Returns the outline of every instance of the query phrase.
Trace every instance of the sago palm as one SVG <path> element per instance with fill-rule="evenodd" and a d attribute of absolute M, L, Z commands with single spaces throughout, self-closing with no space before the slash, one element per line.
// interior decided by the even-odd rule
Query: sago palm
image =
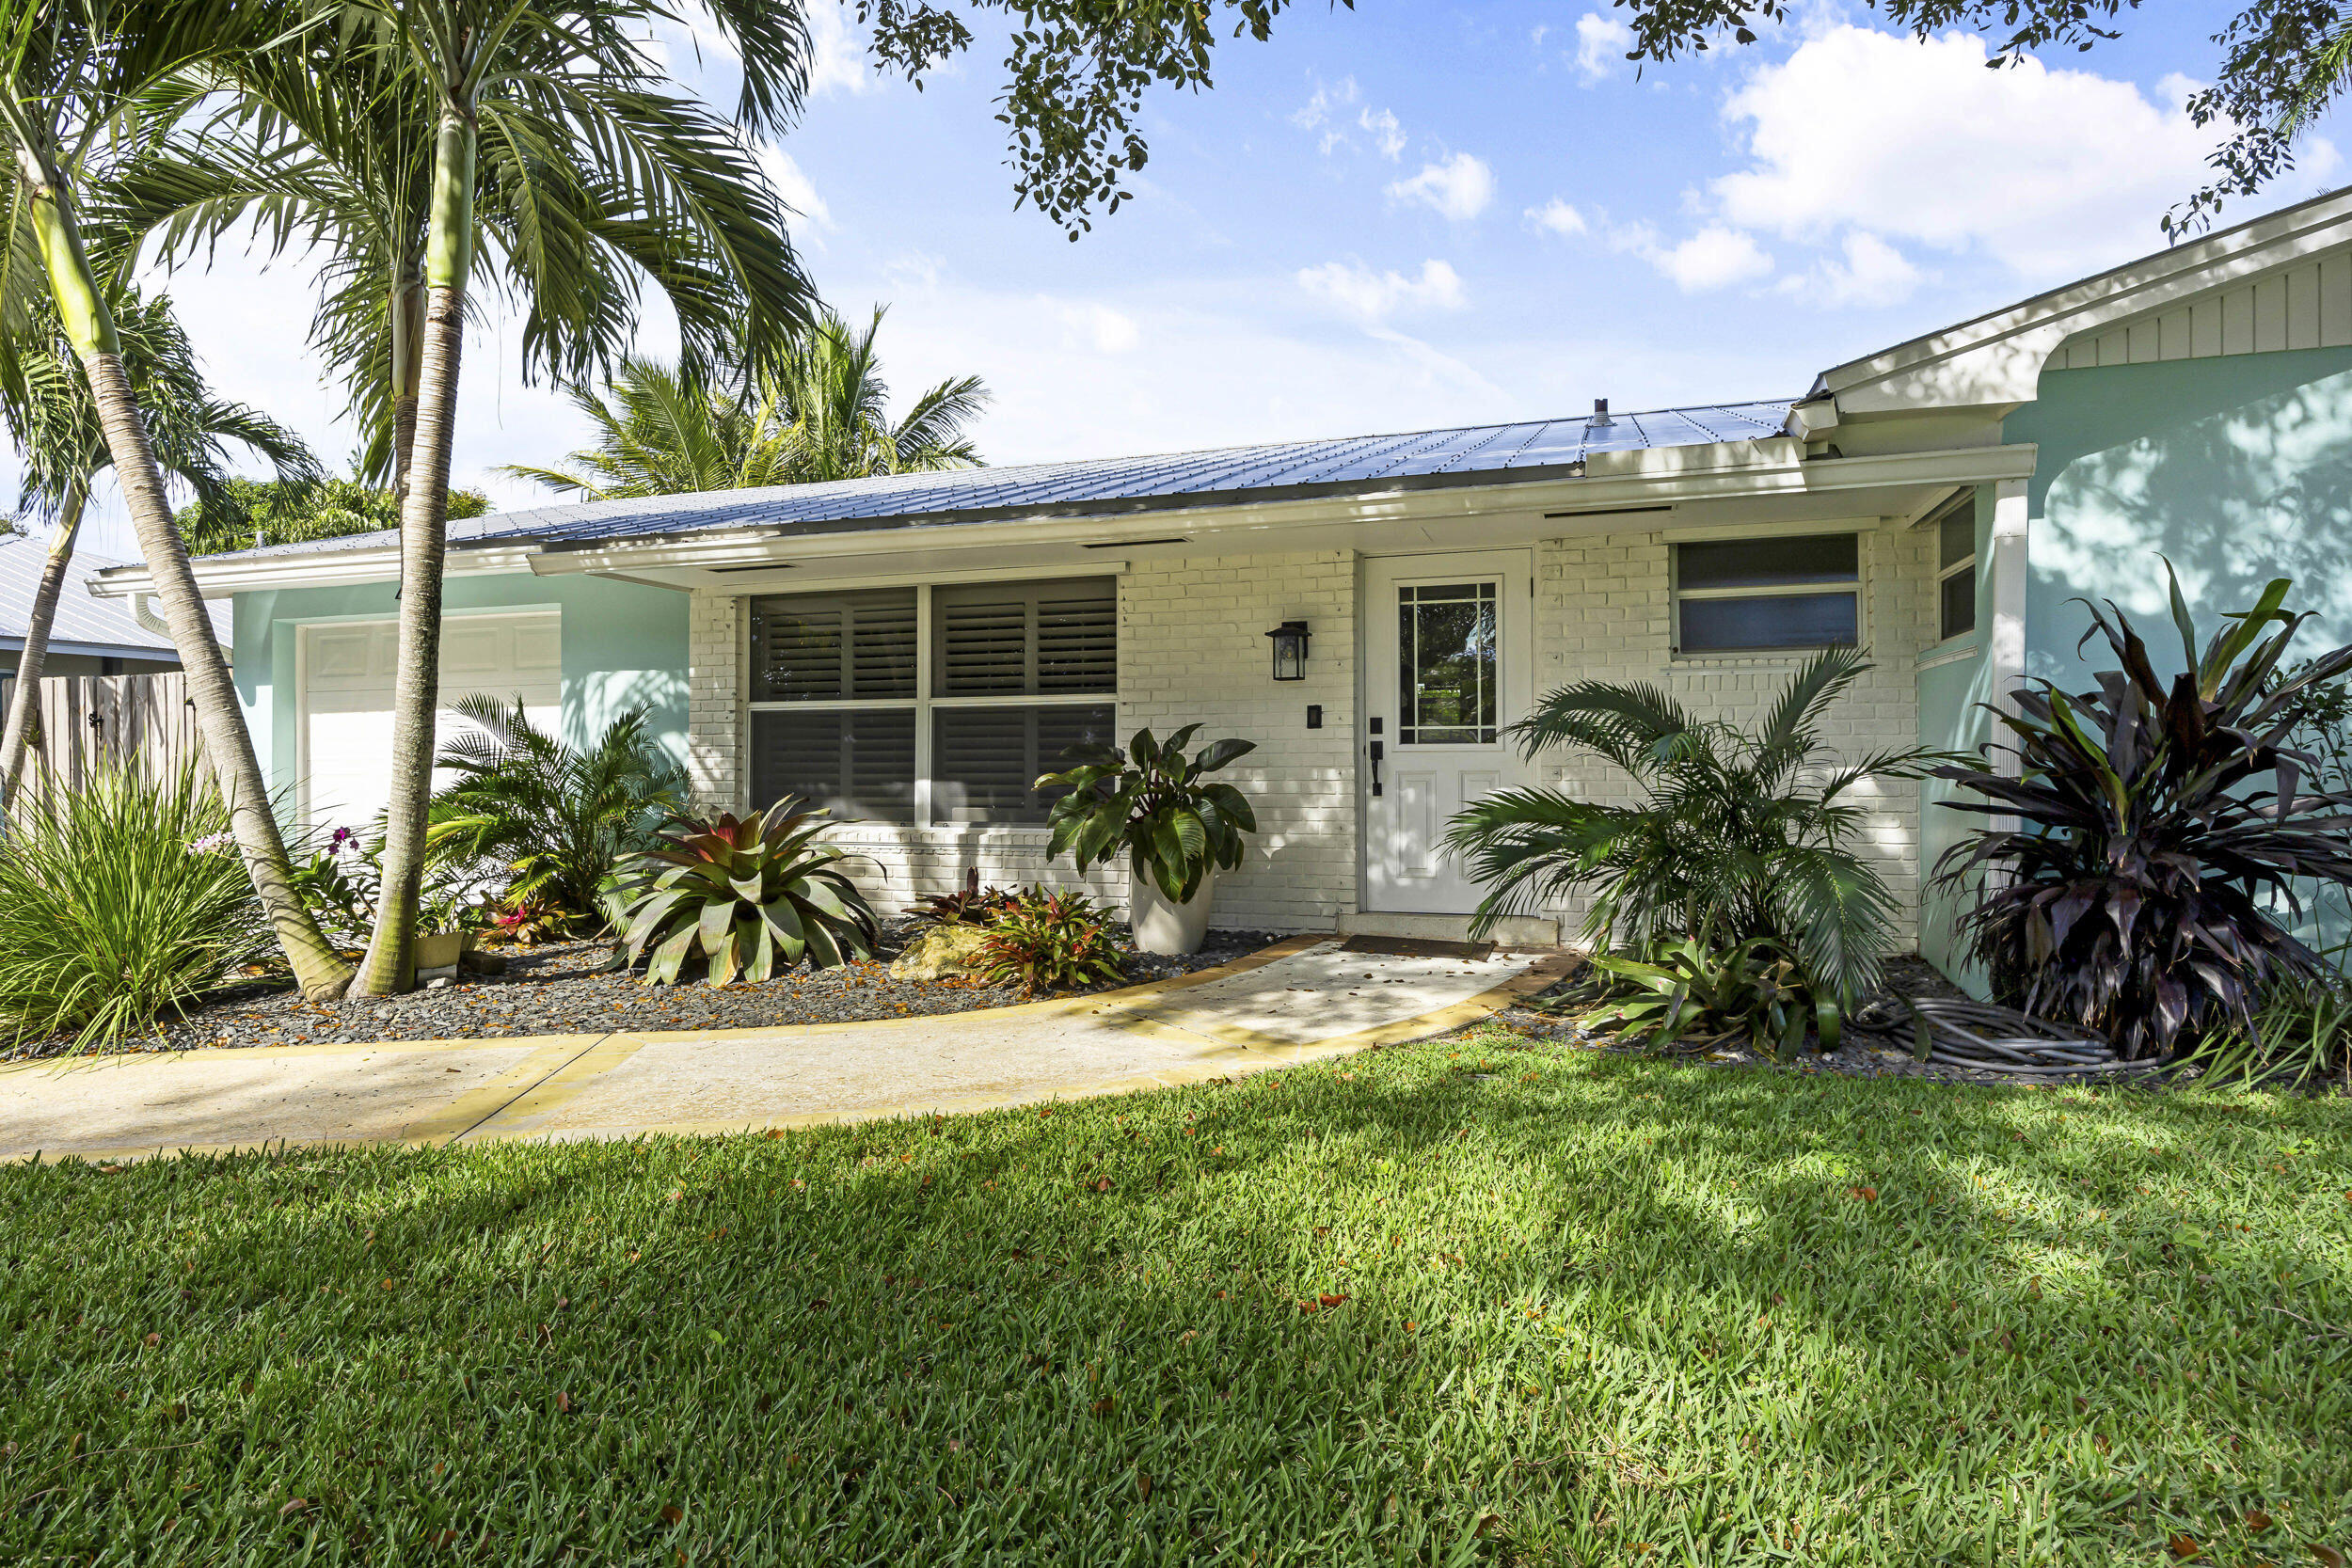
<path fill-rule="evenodd" d="M 93 482 L 113 462 L 99 414 L 53 302 L 38 301 L 25 331 L 0 339 L 0 414 L 16 440 L 24 467 L 19 510 L 51 525 L 51 546 L 29 613 L 13 697 L 0 734 L 0 813 L 9 804 L 25 754 L 48 640 Z M 192 347 L 164 297 L 146 298 L 118 283 L 107 291 L 126 372 L 160 466 L 187 483 L 200 504 L 223 496 L 229 486 L 227 443 L 240 443 L 272 462 L 282 483 L 306 483 L 320 476 L 316 462 L 299 437 L 258 410 L 215 397 L 205 382 Z"/>
<path fill-rule="evenodd" d="M 1857 649 L 1827 648 L 1800 669 L 1756 722 L 1698 719 L 1663 689 L 1646 683 L 1578 682 L 1549 692 L 1511 732 L 1530 761 L 1556 746 L 1596 754 L 1625 773 L 1634 797 L 1629 802 L 1581 799 L 1555 787 L 1502 790 L 1454 817 L 1447 840 L 1488 890 L 1474 921 L 1482 934 L 1505 915 L 1588 896 L 1582 932 L 1595 950 L 1628 949 L 1640 956 L 1670 939 L 1689 938 L 1714 949 L 1769 938 L 1842 1006 L 1877 983 L 1898 907 L 1874 866 L 1852 847 L 1870 813 L 1856 792 L 1871 782 L 1915 779 L 1943 755 L 1918 748 L 1879 751 L 1849 762 L 1836 757 L 1821 737 L 1829 709 L 1871 667 Z"/>
<path fill-rule="evenodd" d="M 92 162 L 117 144 L 136 97 L 175 74 L 214 57 L 268 48 L 288 18 L 278 7 L 197 0 L 119 8 L 103 0 L 0 0 L 0 121 L 9 150 L 7 233 L 0 237 L 0 326 L 21 331 L 39 298 L 50 299 L 88 388 L 121 494 L 182 663 L 209 765 L 226 798 L 239 850 L 298 984 L 309 997 L 338 994 L 350 974 L 305 905 L 260 769 L 227 659 L 215 639 L 167 503 L 164 477 L 124 363 L 120 332 L 85 240 L 79 206 Z"/>
<path fill-rule="evenodd" d="M 644 709 L 632 709 L 613 719 L 586 751 L 578 751 L 532 724 L 521 705 L 476 695 L 455 705 L 476 727 L 451 739 L 438 760 L 458 777 L 433 798 L 431 835 L 435 855 L 466 863 L 496 862 L 511 876 L 505 894 L 512 904 L 549 904 L 573 921 L 595 916 L 600 888 L 624 855 L 648 847 L 665 818 L 684 807 L 688 787 L 684 774 L 653 739 Z"/>
<path fill-rule="evenodd" d="M 990 398 L 977 375 L 946 380 L 923 393 L 901 420 L 891 420 L 875 340 L 884 312 L 879 309 L 862 331 L 827 308 L 809 328 L 794 336 L 776 369 L 754 374 L 752 394 L 713 388 L 676 367 L 629 360 L 602 394 L 575 391 L 574 404 L 596 427 L 596 443 L 570 453 L 564 469 L 513 465 L 506 472 L 596 500 L 796 483 L 977 466 L 980 460 L 968 430 Z"/>

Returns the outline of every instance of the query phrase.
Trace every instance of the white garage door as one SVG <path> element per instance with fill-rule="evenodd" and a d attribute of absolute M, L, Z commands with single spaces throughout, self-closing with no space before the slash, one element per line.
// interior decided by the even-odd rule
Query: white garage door
<path fill-rule="evenodd" d="M 315 828 L 372 825 L 387 802 L 397 640 L 394 621 L 324 624 L 301 628 L 297 809 L 304 822 Z M 533 724 L 549 731 L 559 728 L 561 695 L 561 611 L 551 610 L 448 617 L 442 625 L 438 739 L 442 743 L 468 725 L 450 706 L 467 695 L 486 695 L 509 704 L 519 695 Z M 449 781 L 446 771 L 436 770 L 436 788 Z"/>

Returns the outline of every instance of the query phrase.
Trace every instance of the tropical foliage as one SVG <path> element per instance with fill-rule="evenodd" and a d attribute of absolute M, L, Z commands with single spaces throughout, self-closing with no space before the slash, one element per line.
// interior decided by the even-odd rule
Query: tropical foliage
<path fill-rule="evenodd" d="M 1124 958 L 1111 918 L 1081 892 L 1038 890 L 1019 895 L 993 917 L 979 951 L 980 973 L 993 985 L 1020 985 L 1027 995 L 1116 982 L 1123 975 Z"/>
<path fill-rule="evenodd" d="M 519 700 L 510 704 L 474 695 L 455 705 L 469 725 L 445 744 L 438 766 L 457 775 L 432 800 L 431 859 L 471 866 L 499 865 L 505 876 L 504 900 L 510 909 L 558 914 L 573 925 L 600 919 L 599 894 L 625 855 L 648 847 L 660 825 L 686 805 L 687 778 L 653 736 L 645 709 L 630 709 L 614 718 L 586 751 L 576 750 L 532 724 Z"/>
<path fill-rule="evenodd" d="M 1867 786 L 1918 777 L 1933 755 L 1916 749 L 1883 750 L 1844 761 L 1822 737 L 1831 708 L 1872 667 L 1858 649 L 1828 648 L 1801 667 L 1756 722 L 1701 719 L 1655 684 L 1581 681 L 1550 691 L 1510 731 L 1530 761 L 1556 746 L 1598 756 L 1626 776 L 1631 800 L 1584 800 L 1557 787 L 1498 791 L 1454 817 L 1447 842 L 1488 889 L 1473 923 L 1482 934 L 1507 914 L 1589 898 L 1582 928 L 1591 947 L 1652 959 L 1663 944 L 1686 938 L 1709 954 L 1735 951 L 1759 938 L 1792 963 L 1820 1006 L 1825 1038 L 1836 1031 L 1835 1015 L 1878 983 L 1897 906 L 1874 865 L 1854 848 L 1867 816 Z"/>
<path fill-rule="evenodd" d="M 926 895 L 909 912 L 909 918 L 917 926 L 990 925 L 1017 905 L 1023 896 L 1020 893 L 993 886 L 981 887 L 977 866 L 968 867 L 962 887 L 949 893 Z"/>
<path fill-rule="evenodd" d="M 372 838 L 350 827 L 336 827 L 322 832 L 307 859 L 295 867 L 293 881 L 323 930 L 349 949 L 363 945 L 375 927 L 381 904 L 383 839 L 379 830 Z M 421 888 L 416 921 L 420 932 L 453 932 L 486 928 L 496 922 L 484 898 L 484 873 L 476 866 L 445 856 L 429 864 Z"/>
<path fill-rule="evenodd" d="M 158 1017 L 210 996 L 236 971 L 267 953 L 272 938 L 229 831 L 229 816 L 214 785 L 191 761 L 156 780 L 134 768 L 103 768 L 70 790 L 40 780 L 20 803 L 0 844 L 0 1021 L 16 1039 L 72 1030 L 77 1049 L 119 1041 L 154 1029 Z"/>
<path fill-rule="evenodd" d="M 262 481 L 232 479 L 177 512 L 174 520 L 194 557 L 253 547 L 316 541 L 393 530 L 399 525 L 399 501 L 392 492 L 352 478 Z M 476 489 L 453 489 L 447 515 L 453 519 L 478 517 L 490 510 L 487 496 Z"/>
<path fill-rule="evenodd" d="M 1841 1037 L 1842 1012 L 1835 998 L 1820 993 L 1807 973 L 1771 938 L 1759 937 L 1715 948 L 1685 936 L 1657 943 L 1646 959 L 1597 952 L 1590 960 L 1620 994 L 1584 1014 L 1586 1024 L 1616 1027 L 1618 1039 L 1656 1047 L 1687 1040 L 1700 1046 L 1740 1041 L 1787 1060 L 1798 1054 L 1810 1030 L 1817 1032 L 1821 1049 L 1836 1049 Z"/>
<path fill-rule="evenodd" d="M 2255 1031 L 2254 1003 L 2271 984 L 2317 978 L 2321 958 L 2289 931 L 2307 881 L 2352 887 L 2352 796 L 2311 786 L 2320 760 L 2288 743 L 2312 692 L 2352 670 L 2352 647 L 2334 650 L 2280 679 L 2288 647 L 2306 616 L 2282 610 L 2292 583 L 2274 579 L 2253 610 L 2233 613 L 2201 649 L 2176 579 L 2169 600 L 2185 672 L 2166 680 L 2128 617 L 2114 606 L 2090 608 L 2092 626 L 2122 668 L 2100 673 L 2095 689 L 2070 695 L 2041 679 L 2015 693 L 2016 713 L 1993 710 L 2017 760 L 2018 777 L 1946 768 L 1938 775 L 1981 799 L 1947 804 L 1995 820 L 1942 858 L 1935 885 L 1977 897 L 1963 928 L 2000 997 L 2030 1012 L 2099 1030 L 2126 1060 L 2168 1056 L 2217 1027 Z"/>
<path fill-rule="evenodd" d="M 1258 831 L 1252 808 L 1238 787 L 1209 777 L 1256 749 L 1254 742 L 1233 738 L 1214 741 L 1187 758 L 1184 749 L 1202 726 L 1192 723 L 1160 742 L 1149 728 L 1137 732 L 1124 751 L 1107 746 L 1081 746 L 1069 752 L 1076 766 L 1037 779 L 1034 789 L 1061 792 L 1050 808 L 1048 859 L 1069 854 L 1081 873 L 1126 849 L 1135 878 L 1151 880 L 1171 903 L 1188 903 L 1212 870 L 1234 870 L 1242 862 L 1245 835 Z"/>
<path fill-rule="evenodd" d="M 674 366 L 628 358 L 602 394 L 576 390 L 572 401 L 597 431 L 596 445 L 571 452 L 565 469 L 514 466 L 505 471 L 594 500 L 807 483 L 976 466 L 980 461 L 967 431 L 989 399 L 977 375 L 944 381 L 921 394 L 904 417 L 893 422 L 874 342 L 883 313 L 880 309 L 861 331 L 827 309 L 811 326 L 796 335 L 777 364 L 754 374 L 750 392 L 723 389 Z"/>
<path fill-rule="evenodd" d="M 759 982 L 805 959 L 812 968 L 831 967 L 872 952 L 880 931 L 873 911 L 843 867 L 848 852 L 817 840 L 832 824 L 823 810 L 795 811 L 799 802 L 788 798 L 763 811 L 705 818 L 679 818 L 659 834 L 663 846 L 628 857 L 605 898 L 609 916 L 621 936 L 621 962 L 645 962 L 644 985 L 677 983 L 682 967 L 698 953 L 706 961 L 709 985 L 722 988 L 739 978 Z"/>

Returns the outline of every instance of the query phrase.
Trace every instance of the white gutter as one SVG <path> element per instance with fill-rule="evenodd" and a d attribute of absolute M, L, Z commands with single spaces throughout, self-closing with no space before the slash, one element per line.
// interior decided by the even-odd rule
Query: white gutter
<path fill-rule="evenodd" d="M 343 586 L 400 579 L 400 553 L 397 546 L 247 557 L 199 558 L 191 562 L 200 593 L 210 599 L 253 589 L 296 586 Z M 532 545 L 476 550 L 451 549 L 444 573 L 450 577 L 506 574 L 529 570 L 528 560 L 539 546 Z M 89 581 L 89 593 L 102 599 L 153 594 L 156 586 L 144 565 L 124 565 L 96 574 Z"/>

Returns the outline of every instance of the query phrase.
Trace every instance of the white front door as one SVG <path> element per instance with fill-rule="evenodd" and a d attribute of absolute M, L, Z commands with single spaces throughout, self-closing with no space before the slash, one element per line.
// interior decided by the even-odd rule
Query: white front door
<path fill-rule="evenodd" d="M 1466 913 L 1475 911 L 1483 893 L 1444 847 L 1447 824 L 1465 805 L 1522 781 L 1522 765 L 1503 730 L 1527 711 L 1533 692 L 1532 551 L 1488 551 L 1368 559 L 1365 562 L 1362 728 L 1357 750 L 1365 830 L 1364 909 L 1388 912 Z"/>
<path fill-rule="evenodd" d="M 302 627 L 298 646 L 297 816 L 314 831 L 343 825 L 365 831 L 384 808 L 389 786 L 397 624 L 388 620 L 321 623 Z M 443 622 L 437 749 L 469 723 L 452 708 L 463 697 L 479 694 L 510 704 L 519 698 L 531 721 L 544 730 L 558 731 L 561 720 L 561 611 L 551 609 L 507 613 L 449 615 Z M 437 769 L 432 783 L 437 788 L 451 781 L 446 770 Z"/>

